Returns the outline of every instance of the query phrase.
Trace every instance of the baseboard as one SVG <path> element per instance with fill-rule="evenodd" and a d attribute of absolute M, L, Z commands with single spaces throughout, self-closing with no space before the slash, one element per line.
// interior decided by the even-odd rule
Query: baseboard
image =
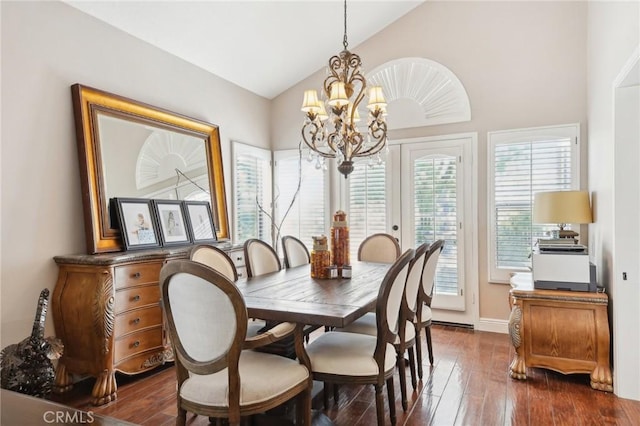
<path fill-rule="evenodd" d="M 488 318 L 480 318 L 477 325 L 477 330 L 480 331 L 494 332 L 497 333 L 508 334 L 508 320 L 503 320 Z"/>

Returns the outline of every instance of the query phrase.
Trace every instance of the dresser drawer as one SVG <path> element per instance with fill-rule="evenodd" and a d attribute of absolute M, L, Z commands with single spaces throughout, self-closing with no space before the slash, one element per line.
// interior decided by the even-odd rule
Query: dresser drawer
<path fill-rule="evenodd" d="M 115 325 L 115 330 L 116 336 L 122 336 L 145 328 L 162 325 L 162 310 L 159 305 L 125 312 L 116 316 Z"/>
<path fill-rule="evenodd" d="M 227 253 L 233 262 L 236 268 L 240 268 L 245 266 L 244 251 L 242 250 L 234 250 Z"/>
<path fill-rule="evenodd" d="M 162 347 L 163 343 L 163 334 L 162 327 L 157 327 L 155 328 L 146 330 L 124 336 L 117 339 L 116 338 L 115 345 L 114 361 L 117 362 L 128 357 L 152 348 Z"/>
<path fill-rule="evenodd" d="M 243 267 L 236 267 L 238 279 L 245 278 L 247 277 L 247 270 L 245 266 L 241 266 Z"/>
<path fill-rule="evenodd" d="M 160 289 L 158 283 L 150 285 L 137 287 L 118 290 L 115 295 L 115 310 L 117 314 L 136 308 L 153 305 L 159 305 L 160 297 Z"/>
<path fill-rule="evenodd" d="M 145 284 L 157 283 L 159 279 L 160 270 L 162 266 L 162 262 L 143 263 L 120 266 L 116 266 L 114 276 L 116 289 Z"/>

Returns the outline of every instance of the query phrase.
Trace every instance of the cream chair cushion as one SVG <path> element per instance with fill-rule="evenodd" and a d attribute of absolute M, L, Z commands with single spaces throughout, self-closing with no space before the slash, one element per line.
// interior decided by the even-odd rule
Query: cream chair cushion
<path fill-rule="evenodd" d="M 283 247 L 288 266 L 290 268 L 296 267 L 301 265 L 308 264 L 310 260 L 309 254 L 307 249 L 301 241 L 295 238 L 288 236 L 282 238 Z"/>
<path fill-rule="evenodd" d="M 423 303 L 421 315 L 421 319 L 423 323 L 428 321 L 432 320 L 432 311 L 430 307 L 424 304 Z"/>
<path fill-rule="evenodd" d="M 377 329 L 375 313 L 368 313 L 357 320 L 345 327 L 336 330 L 340 332 L 365 334 L 373 336 L 377 336 Z M 406 321 L 405 336 L 405 340 L 409 341 L 415 338 L 415 328 L 411 322 Z M 398 334 L 394 343 L 399 344 L 400 342 Z"/>
<path fill-rule="evenodd" d="M 282 394 L 308 379 L 309 373 L 305 367 L 294 360 L 279 356 L 250 350 L 246 350 L 241 353 L 239 361 L 240 387 L 240 406 L 259 403 L 263 401 L 273 399 L 275 395 Z M 204 405 L 228 407 L 228 379 L 227 368 L 214 374 L 208 375 L 197 375 L 193 374 L 183 383 L 180 396 L 185 400 Z"/>
<path fill-rule="evenodd" d="M 359 248 L 358 255 L 358 259 L 363 261 L 385 263 L 394 263 L 400 254 L 398 243 L 391 235 L 385 234 L 375 234 L 364 240 Z"/>
<path fill-rule="evenodd" d="M 235 265 L 228 260 L 224 255 L 212 248 L 210 249 L 204 247 L 200 247 L 192 253 L 191 260 L 204 264 L 214 269 L 222 274 L 231 281 L 235 281 L 236 279 Z"/>
<path fill-rule="evenodd" d="M 249 246 L 247 253 L 248 257 L 244 260 L 250 264 L 252 276 L 258 276 L 280 270 L 280 266 L 279 261 L 270 247 L 259 243 L 254 243 Z"/>
<path fill-rule="evenodd" d="M 329 332 L 320 336 L 306 348 L 311 362 L 312 372 L 317 373 L 324 373 L 349 376 L 371 376 L 379 374 L 378 367 L 373 357 L 376 345 L 376 337 L 362 334 L 335 332 Z M 394 368 L 396 359 L 396 352 L 392 344 L 387 344 L 384 366 L 386 373 Z"/>

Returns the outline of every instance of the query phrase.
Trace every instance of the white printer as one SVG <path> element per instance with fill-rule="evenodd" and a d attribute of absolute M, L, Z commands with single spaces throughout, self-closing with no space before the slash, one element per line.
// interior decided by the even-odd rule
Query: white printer
<path fill-rule="evenodd" d="M 596 276 L 595 265 L 589 262 L 589 257 L 587 251 L 543 250 L 535 249 L 532 256 L 532 275 L 535 289 L 545 289 L 595 292 L 597 288 L 596 283 Z"/>

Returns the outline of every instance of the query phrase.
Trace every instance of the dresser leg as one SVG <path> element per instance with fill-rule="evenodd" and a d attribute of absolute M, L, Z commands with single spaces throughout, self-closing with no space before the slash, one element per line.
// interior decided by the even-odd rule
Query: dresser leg
<path fill-rule="evenodd" d="M 515 379 L 526 380 L 526 366 L 523 354 L 523 349 L 521 332 L 522 322 L 522 310 L 520 302 L 512 301 L 512 309 L 509 320 L 508 327 L 510 338 L 513 346 L 514 346 L 516 354 L 510 366 L 510 377 Z"/>
<path fill-rule="evenodd" d="M 593 372 L 592 372 L 590 376 L 591 382 L 591 387 L 594 389 L 609 392 L 613 392 L 612 379 L 612 374 L 609 365 L 597 365 Z"/>
<path fill-rule="evenodd" d="M 525 362 L 523 356 L 522 358 L 517 352 L 515 357 L 511 363 L 510 368 L 510 377 L 516 379 L 522 380 L 526 380 L 526 367 Z"/>
<path fill-rule="evenodd" d="M 61 362 L 59 362 L 56 369 L 55 380 L 53 390 L 54 393 L 61 394 L 70 391 L 73 387 L 72 377 L 67 371 L 66 365 Z"/>
<path fill-rule="evenodd" d="M 104 370 L 97 378 L 92 391 L 92 404 L 97 406 L 108 403 L 117 399 L 117 388 L 114 371 L 110 370 Z"/>

